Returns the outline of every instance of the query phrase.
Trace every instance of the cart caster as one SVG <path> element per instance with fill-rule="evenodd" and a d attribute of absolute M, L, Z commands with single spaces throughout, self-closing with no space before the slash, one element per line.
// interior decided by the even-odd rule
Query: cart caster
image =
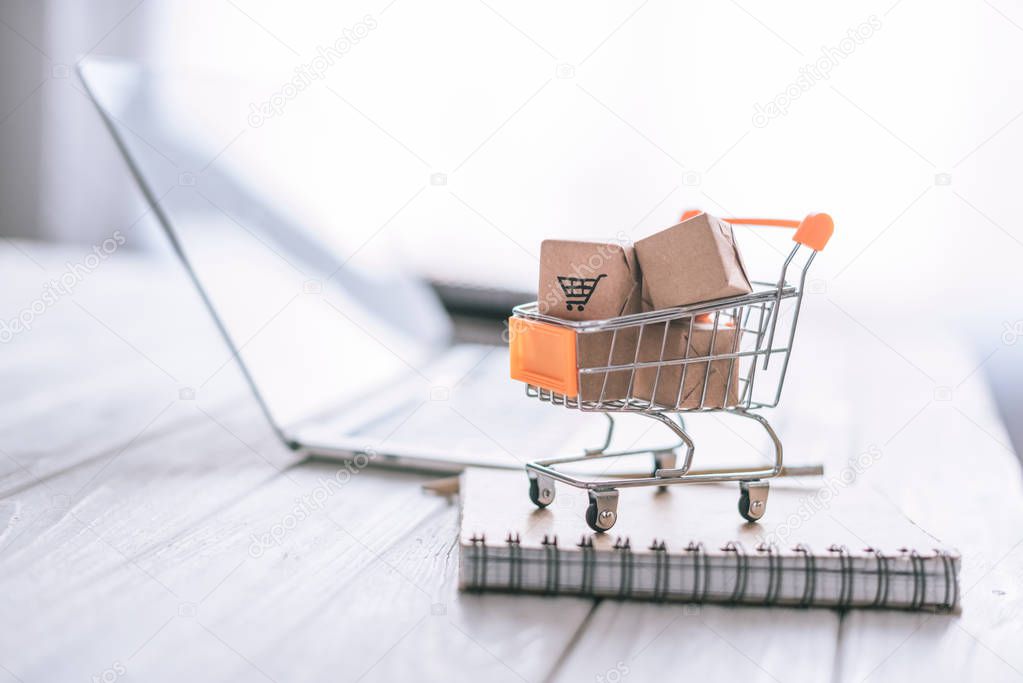
<path fill-rule="evenodd" d="M 618 490 L 596 491 L 590 490 L 589 495 L 589 505 L 585 513 L 586 522 L 592 530 L 598 533 L 605 532 L 612 528 L 617 520 L 617 507 L 619 495 Z"/>
<path fill-rule="evenodd" d="M 538 475 L 537 477 L 529 476 L 529 496 L 534 505 L 541 509 L 545 508 L 553 502 L 555 497 L 555 488 L 554 481 L 550 478 Z"/>
<path fill-rule="evenodd" d="M 765 513 L 769 489 L 769 482 L 755 481 L 751 482 L 740 482 L 740 498 L 738 504 L 738 508 L 740 515 L 750 522 L 755 522 L 761 519 Z"/>

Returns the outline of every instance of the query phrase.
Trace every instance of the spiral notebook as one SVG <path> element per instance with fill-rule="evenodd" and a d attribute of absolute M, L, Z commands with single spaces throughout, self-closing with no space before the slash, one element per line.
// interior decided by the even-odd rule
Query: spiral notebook
<path fill-rule="evenodd" d="M 836 608 L 878 608 L 958 612 L 960 556 L 911 522 L 883 498 L 863 487 L 822 486 L 820 478 L 798 483 L 772 484 L 765 517 L 757 524 L 746 523 L 737 513 L 738 486 L 706 485 L 624 489 L 620 495 L 618 523 L 608 533 L 594 534 L 583 520 L 588 498 L 583 490 L 559 484 L 552 505 L 540 511 L 529 501 L 525 472 L 469 469 L 461 476 L 460 585 L 463 590 L 575 595 L 623 599 Z"/>

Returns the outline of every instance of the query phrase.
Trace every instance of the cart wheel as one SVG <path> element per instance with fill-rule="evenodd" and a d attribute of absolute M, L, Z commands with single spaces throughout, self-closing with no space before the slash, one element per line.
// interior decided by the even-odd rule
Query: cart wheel
<path fill-rule="evenodd" d="M 617 513 L 618 491 L 613 490 L 609 491 L 589 491 L 589 504 L 586 511 L 585 518 L 588 525 L 592 530 L 598 533 L 605 532 L 612 528 L 617 520 Z"/>
<path fill-rule="evenodd" d="M 597 525 L 598 512 L 596 502 L 591 501 L 585 513 L 585 518 L 588 525 L 593 531 L 600 533 L 606 530 Z"/>
<path fill-rule="evenodd" d="M 536 477 L 538 478 L 529 477 L 529 496 L 534 505 L 541 509 L 545 508 L 552 503 L 555 497 L 554 481 L 547 478 Z"/>
<path fill-rule="evenodd" d="M 768 482 L 740 482 L 740 496 L 738 504 L 738 508 L 740 515 L 750 522 L 756 522 L 761 519 L 766 511 L 766 507 L 769 488 Z"/>

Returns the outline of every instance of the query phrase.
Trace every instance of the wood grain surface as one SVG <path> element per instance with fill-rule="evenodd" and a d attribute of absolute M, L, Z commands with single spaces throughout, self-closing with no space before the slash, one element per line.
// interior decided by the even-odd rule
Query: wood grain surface
<path fill-rule="evenodd" d="M 0 681 L 116 680 L 365 681 L 417 680 L 526 681 L 729 679 L 790 681 L 937 680 L 1019 680 L 1023 673 L 1023 496 L 1019 467 L 978 366 L 984 358 L 947 333 L 916 321 L 883 321 L 870 307 L 840 308 L 824 293 L 808 295 L 783 405 L 773 414 L 790 462 L 823 461 L 834 477 L 858 455 L 876 447 L 881 456 L 837 494 L 852 497 L 864 486 L 882 494 L 889 508 L 862 510 L 863 515 L 905 514 L 932 537 L 963 552 L 963 612 L 958 616 L 882 612 L 708 607 L 457 593 L 457 505 L 421 489 L 426 475 L 366 469 L 351 473 L 335 462 L 295 462 L 274 438 L 187 283 L 176 267 L 120 252 L 0 350 L 0 598 Z M 64 251 L 25 244 L 17 250 L 0 244 L 0 315 L 8 320 L 37 296 L 41 282 L 64 264 Z"/>

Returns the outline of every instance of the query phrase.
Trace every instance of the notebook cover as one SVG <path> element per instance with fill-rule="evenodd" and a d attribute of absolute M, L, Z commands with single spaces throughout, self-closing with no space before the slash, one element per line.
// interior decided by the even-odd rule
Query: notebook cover
<path fill-rule="evenodd" d="M 864 486 L 847 486 L 834 479 L 779 480 L 772 483 L 765 516 L 759 523 L 748 523 L 738 514 L 738 484 L 675 485 L 661 492 L 653 487 L 620 490 L 618 523 L 606 534 L 593 533 L 583 520 L 588 498 L 584 490 L 558 483 L 555 500 L 547 509 L 537 509 L 529 499 L 526 473 L 469 468 L 461 477 L 460 582 L 462 589 L 578 594 L 621 598 L 804 606 L 958 610 L 960 555 L 917 527 L 885 499 Z"/>

